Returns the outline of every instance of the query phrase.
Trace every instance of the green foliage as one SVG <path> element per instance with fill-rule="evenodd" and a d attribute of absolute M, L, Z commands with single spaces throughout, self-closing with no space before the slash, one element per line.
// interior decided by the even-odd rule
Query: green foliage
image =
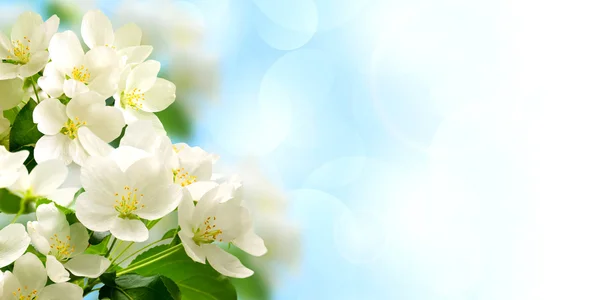
<path fill-rule="evenodd" d="M 21 198 L 11 193 L 6 189 L 0 189 L 0 211 L 6 214 L 15 214 L 19 212 L 21 203 Z"/>
<path fill-rule="evenodd" d="M 30 100 L 19 112 L 16 116 L 12 127 L 9 139 L 9 150 L 12 152 L 24 149 L 27 147 L 33 147 L 35 143 L 44 135 L 38 131 L 37 126 L 33 121 L 33 111 L 36 105 L 35 101 Z M 30 151 L 30 156 L 32 156 L 32 151 Z"/>
<path fill-rule="evenodd" d="M 109 230 L 104 232 L 93 232 L 91 236 L 90 235 L 89 243 L 92 245 L 97 245 L 103 242 L 107 236 L 108 237 L 110 234 Z"/>
<path fill-rule="evenodd" d="M 192 121 L 189 117 L 181 103 L 176 101 L 163 111 L 157 112 L 155 113 L 162 123 L 167 133 L 171 138 L 175 137 L 179 139 L 189 139 L 191 135 L 192 131 Z"/>
<path fill-rule="evenodd" d="M 64 214 L 69 224 L 72 224 L 78 222 L 77 218 L 75 214 L 75 211 L 69 208 L 64 207 L 50 200 L 45 198 L 41 198 L 36 201 L 35 205 L 36 209 L 39 206 L 43 204 L 47 204 L 54 203 L 58 210 Z"/>
<path fill-rule="evenodd" d="M 236 248 L 231 253 L 238 257 L 245 266 L 255 271 L 255 272 L 250 278 L 231 278 L 232 283 L 235 287 L 237 292 L 241 298 L 249 300 L 263 300 L 270 299 L 271 297 L 268 283 L 259 268 L 255 267 L 251 262 L 250 255 Z"/>
<path fill-rule="evenodd" d="M 237 295 L 235 289 L 228 278 L 224 277 L 214 270 L 208 265 L 195 262 L 189 258 L 182 247 L 171 254 L 158 260 L 154 261 L 150 257 L 156 257 L 159 253 L 169 249 L 169 245 L 162 245 L 153 248 L 141 254 L 132 261 L 131 265 L 137 265 L 142 267 L 136 267 L 135 273 L 145 276 L 150 276 L 159 274 L 170 278 L 179 286 L 183 300 L 222 299 L 237 299 Z"/>
<path fill-rule="evenodd" d="M 90 254 L 95 254 L 103 256 L 107 253 L 108 249 L 108 244 L 111 236 L 107 236 L 99 243 L 98 244 L 89 246 L 85 251 L 85 253 Z"/>
<path fill-rule="evenodd" d="M 181 299 L 181 294 L 177 285 L 170 279 L 164 276 L 157 275 L 146 277 L 136 274 L 129 274 L 117 277 L 113 273 L 102 275 L 101 280 L 105 284 L 100 290 L 99 299 L 108 298 L 114 300 L 136 300 L 140 299 L 147 300 L 177 300 Z"/>

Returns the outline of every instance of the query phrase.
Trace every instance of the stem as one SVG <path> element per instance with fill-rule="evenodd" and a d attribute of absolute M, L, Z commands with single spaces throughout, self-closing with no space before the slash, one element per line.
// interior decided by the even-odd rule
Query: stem
<path fill-rule="evenodd" d="M 129 245 L 126 246 L 125 249 L 122 250 L 116 257 L 112 259 L 113 263 L 115 261 L 125 253 L 134 243 L 135 242 L 130 242 Z"/>
<path fill-rule="evenodd" d="M 28 199 L 25 198 L 21 199 L 20 206 L 19 210 L 13 219 L 12 218 L 11 224 L 15 223 L 20 216 L 22 215 L 25 210 L 25 204 L 27 200 Z"/>
<path fill-rule="evenodd" d="M 168 238 L 166 239 L 161 239 L 153 242 L 137 250 L 121 260 L 120 262 L 116 263 L 115 264 L 115 265 L 119 265 L 126 261 L 128 259 L 140 252 L 158 243 L 168 239 Z M 115 259 L 116 261 L 116 258 Z"/>
<path fill-rule="evenodd" d="M 179 245 L 161 252 L 142 260 L 137 263 L 130 266 L 118 272 L 117 271 L 117 276 L 119 276 L 130 273 L 136 270 L 146 266 L 161 259 L 169 256 L 178 251 L 182 246 L 182 244 L 179 244 Z"/>
<path fill-rule="evenodd" d="M 110 246 L 104 256 L 107 257 L 108 257 L 110 253 L 116 242 L 117 238 L 114 238 Z"/>
<path fill-rule="evenodd" d="M 40 102 L 40 101 L 37 91 L 35 82 L 33 78 L 34 77 L 30 77 L 30 79 L 32 83 L 32 87 L 34 91 L 38 105 Z"/>

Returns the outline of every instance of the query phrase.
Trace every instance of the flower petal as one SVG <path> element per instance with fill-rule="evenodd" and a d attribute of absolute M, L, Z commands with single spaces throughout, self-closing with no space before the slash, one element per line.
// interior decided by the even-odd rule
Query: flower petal
<path fill-rule="evenodd" d="M 11 79 L 5 80 L 0 80 L 0 106 L 3 110 L 7 110 L 12 108 L 20 104 L 23 99 L 24 95 L 23 85 L 24 83 L 22 79 L 18 78 Z M 0 68 L 1 70 L 1 66 L 6 64 L 0 64 Z M 0 70 L 0 75 L 2 71 Z"/>
<path fill-rule="evenodd" d="M 21 288 L 21 285 L 18 279 L 9 271 L 5 271 L 2 275 L 3 287 L 2 296 L 0 299 L 11 299 L 11 300 L 15 299 L 13 294 L 12 293 L 16 291 L 20 288 Z"/>
<path fill-rule="evenodd" d="M 48 62 L 49 54 L 47 51 L 40 51 L 33 54 L 30 59 L 29 62 L 21 66 L 18 71 L 18 77 L 25 78 L 30 77 L 42 70 Z"/>
<path fill-rule="evenodd" d="M 91 156 L 97 156 L 104 157 L 109 156 L 114 149 L 106 142 L 101 139 L 92 132 L 89 128 L 85 127 L 81 127 L 78 131 L 78 138 L 82 146 L 87 153 Z"/>
<path fill-rule="evenodd" d="M 68 174 L 68 170 L 61 160 L 50 160 L 39 163 L 31 172 L 30 175 L 31 189 L 35 195 L 46 196 L 55 191 L 65 180 Z"/>
<path fill-rule="evenodd" d="M 267 253 L 267 249 L 264 243 L 263 239 L 256 235 L 253 230 L 249 230 L 243 235 L 238 237 L 233 240 L 233 244 L 242 250 L 254 256 L 261 256 Z"/>
<path fill-rule="evenodd" d="M 110 230 L 114 237 L 120 240 L 127 241 L 138 242 L 142 242 L 146 241 L 149 237 L 149 232 L 148 230 L 142 221 L 135 219 L 126 219 L 118 217 L 116 218 L 111 227 Z"/>
<path fill-rule="evenodd" d="M 155 83 L 157 79 L 158 72 L 160 71 L 160 62 L 154 60 L 150 60 L 139 64 L 133 68 L 127 79 L 126 84 L 125 93 L 130 93 L 135 87 L 142 93 L 144 93 L 150 89 Z"/>
<path fill-rule="evenodd" d="M 112 205 L 113 203 L 113 198 L 106 198 L 104 194 L 91 191 L 86 191 L 78 196 L 78 198 L 75 204 L 77 219 L 86 227 L 94 231 L 108 231 L 113 225 L 114 220 L 116 219 L 118 214 Z"/>
<path fill-rule="evenodd" d="M 141 218 L 149 220 L 155 220 L 165 216 L 177 208 L 181 200 L 181 188 L 174 184 L 170 184 L 166 187 L 160 187 L 158 186 L 154 189 L 146 189 L 144 192 L 146 193 L 143 201 L 139 200 L 144 206 L 138 209 L 135 213 Z"/>
<path fill-rule="evenodd" d="M 178 223 L 181 228 L 181 232 L 187 236 L 191 237 L 194 233 L 193 232 L 194 223 L 192 221 L 194 206 L 194 204 L 190 194 L 185 188 L 182 192 L 182 198 L 178 208 Z"/>
<path fill-rule="evenodd" d="M 50 285 L 45 287 L 40 293 L 37 299 L 42 300 L 79 300 L 83 299 L 83 289 L 77 285 L 69 282 L 59 283 Z"/>
<path fill-rule="evenodd" d="M 142 103 L 142 109 L 149 112 L 156 112 L 161 111 L 165 109 L 175 101 L 176 95 L 176 86 L 171 82 L 167 80 L 161 78 L 157 78 L 155 84 L 148 90 L 144 94 L 146 99 Z"/>
<path fill-rule="evenodd" d="M 180 238 L 185 251 L 188 256 L 193 260 L 200 263 L 205 263 L 206 256 L 204 252 L 204 247 L 198 245 L 194 243 L 191 237 L 184 236 L 180 231 L 179 236 Z"/>
<path fill-rule="evenodd" d="M 48 277 L 55 283 L 60 283 L 68 281 L 70 279 L 69 272 L 65 268 L 62 263 L 60 263 L 53 255 L 48 255 L 46 258 L 46 268 Z"/>
<path fill-rule="evenodd" d="M 60 159 L 65 165 L 72 163 L 72 158 L 69 152 L 70 145 L 73 141 L 63 134 L 51 135 L 42 136 L 36 143 L 34 150 L 34 156 L 35 160 L 39 163 L 55 159 Z"/>
<path fill-rule="evenodd" d="M 54 135 L 59 133 L 64 126 L 68 119 L 66 112 L 66 106 L 61 103 L 58 99 L 51 98 L 41 101 L 35 108 L 33 112 L 33 122 L 36 123 L 39 131 L 47 135 Z"/>
<path fill-rule="evenodd" d="M 43 204 L 39 206 L 36 210 L 37 223 L 40 225 L 35 227 L 46 239 L 50 239 L 55 234 L 62 236 L 65 236 L 69 234 L 69 225 L 64 214 L 62 214 L 54 204 L 50 203 L 51 204 Z"/>
<path fill-rule="evenodd" d="M 200 182 L 195 182 L 187 186 L 186 187 L 189 192 L 194 200 L 199 200 L 209 191 L 217 187 L 218 185 L 217 183 L 210 181 L 198 181 Z"/>
<path fill-rule="evenodd" d="M 70 31 L 64 31 L 66 32 L 56 33 L 52 38 L 48 48 L 52 62 L 54 62 L 56 69 L 64 75 L 71 75 L 74 67 L 82 65 L 84 53 L 80 43 L 74 32 Z"/>
<path fill-rule="evenodd" d="M 55 190 L 47 195 L 47 198 L 64 207 L 69 207 L 72 203 L 73 202 L 75 193 L 80 189 L 76 187 L 74 188 L 60 188 Z"/>
<path fill-rule="evenodd" d="M 87 191 L 93 191 L 100 194 L 105 198 L 109 198 L 111 203 L 115 192 L 121 191 L 126 181 L 126 178 L 124 173 L 112 159 L 103 157 L 90 157 L 82 168 L 81 173 L 81 181 L 83 188 Z"/>
<path fill-rule="evenodd" d="M 141 159 L 150 157 L 150 153 L 144 151 L 133 147 L 125 146 L 120 146 L 110 153 L 110 157 L 119 167 L 124 172 L 134 163 Z"/>
<path fill-rule="evenodd" d="M 144 61 L 149 57 L 153 50 L 153 47 L 148 45 L 138 46 L 128 47 L 120 50 L 119 53 L 121 56 L 125 56 L 127 58 L 126 63 L 129 64 L 138 64 Z"/>
<path fill-rule="evenodd" d="M 116 49 L 122 49 L 128 47 L 135 46 L 139 46 L 141 42 L 142 36 L 142 32 L 140 28 L 136 24 L 132 23 L 128 23 L 116 30 L 114 34 L 114 41 L 113 45 L 114 45 Z"/>
<path fill-rule="evenodd" d="M 60 97 L 63 93 L 64 79 L 64 75 L 60 73 L 56 68 L 54 62 L 49 62 L 44 69 L 43 76 L 39 78 L 37 82 L 41 89 L 45 92 L 51 97 L 56 98 Z"/>
<path fill-rule="evenodd" d="M 57 31 L 59 26 L 60 20 L 55 14 L 45 21 L 43 25 L 44 32 L 44 36 L 41 47 L 42 49 L 46 49 L 48 47 L 50 40 L 52 37 Z"/>
<path fill-rule="evenodd" d="M 29 221 L 27 224 L 27 231 L 31 239 L 32 243 L 37 250 L 39 252 L 43 254 L 48 254 L 51 248 L 49 243 L 47 239 L 43 235 L 44 231 L 38 221 Z"/>
<path fill-rule="evenodd" d="M 45 286 L 47 279 L 47 273 L 42 263 L 38 257 L 33 254 L 28 252 L 15 261 L 13 273 L 16 277 L 20 283 L 22 287 L 26 286 L 31 290 L 41 290 Z"/>
<path fill-rule="evenodd" d="M 243 266 L 239 259 L 226 251 L 213 244 L 203 246 L 205 254 L 208 261 L 213 268 L 220 273 L 226 276 L 238 278 L 246 278 L 250 276 L 255 272 Z"/>
<path fill-rule="evenodd" d="M 82 37 L 86 45 L 91 49 L 98 46 L 112 45 L 114 41 L 114 34 L 111 22 L 100 10 L 94 10 L 86 13 L 82 19 L 81 32 Z"/>
<path fill-rule="evenodd" d="M 8 63 L 0 63 L 0 80 L 3 80 L 12 79 L 16 78 L 18 73 L 19 67 L 19 65 L 15 65 Z"/>
<path fill-rule="evenodd" d="M 73 275 L 91 278 L 97 278 L 107 270 L 111 263 L 108 259 L 104 257 L 99 255 L 87 254 L 82 254 L 74 257 L 64 264 L 65 266 Z"/>
<path fill-rule="evenodd" d="M 25 230 L 25 227 L 21 224 L 9 224 L 3 228 L 0 232 L 0 267 L 6 266 L 10 264 L 23 255 L 27 248 L 30 242 L 30 238 Z"/>
<path fill-rule="evenodd" d="M 75 98 L 75 97 L 88 92 L 90 90 L 88 86 L 82 82 L 72 79 L 68 79 L 64 81 L 63 90 L 64 94 L 68 97 L 71 98 Z"/>
<path fill-rule="evenodd" d="M 87 230 L 82 223 L 77 222 L 70 225 L 70 236 L 71 238 L 70 243 L 74 250 L 70 257 L 76 256 L 84 252 L 87 248 L 89 244 L 89 235 Z"/>
<path fill-rule="evenodd" d="M 95 77 L 105 73 L 108 74 L 115 72 L 119 64 L 119 57 L 115 49 L 103 46 L 99 46 L 101 47 L 96 47 L 87 52 L 84 56 L 84 61 L 83 63 L 90 73 L 91 77 L 91 81 L 94 81 Z M 118 83 L 115 79 L 114 84 Z"/>
<path fill-rule="evenodd" d="M 44 23 L 40 15 L 33 12 L 29 11 L 23 13 L 18 17 L 16 22 L 11 31 L 11 41 L 20 41 L 24 44 L 29 45 L 32 50 L 36 49 L 40 42 L 42 42 L 44 38 L 40 26 Z M 26 41 L 30 39 L 31 43 Z"/>
<path fill-rule="evenodd" d="M 93 111 L 88 111 L 85 116 L 82 117 L 86 119 L 87 123 L 86 127 L 90 129 L 95 135 L 106 142 L 110 142 L 117 138 L 121 133 L 125 123 L 122 113 L 117 108 L 103 105 L 98 107 L 94 107 Z"/>

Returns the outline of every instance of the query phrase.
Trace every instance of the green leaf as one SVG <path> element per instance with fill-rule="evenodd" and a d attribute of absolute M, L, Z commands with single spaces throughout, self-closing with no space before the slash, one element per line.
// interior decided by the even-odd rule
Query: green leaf
<path fill-rule="evenodd" d="M 26 147 L 33 147 L 38 140 L 44 135 L 38 131 L 37 126 L 33 121 L 33 116 L 32 118 L 33 111 L 36 105 L 35 101 L 30 100 L 19 112 L 16 117 L 10 133 L 9 142 L 9 150 L 12 152 L 24 149 Z M 31 152 L 29 156 L 33 156 Z"/>
<path fill-rule="evenodd" d="M 127 274 L 114 279 L 114 285 L 107 284 L 100 289 L 99 298 L 109 298 L 113 300 L 177 300 L 181 299 L 181 294 L 177 285 L 170 279 L 164 276 L 157 275 L 146 277 L 136 274 Z"/>
<path fill-rule="evenodd" d="M 238 293 L 240 298 L 250 300 L 256 300 L 271 299 L 271 296 L 268 282 L 264 276 L 265 274 L 260 272 L 260 268 L 254 267 L 250 255 L 236 248 L 231 253 L 238 257 L 242 263 L 242 264 L 251 269 L 254 270 L 254 274 L 248 278 L 231 278 L 232 283 L 235 287 Z"/>
<path fill-rule="evenodd" d="M 178 285 L 182 295 L 182 300 L 221 299 L 237 299 L 237 295 L 235 289 L 228 278 L 223 276 L 217 272 L 208 265 L 195 262 L 188 257 L 183 248 L 181 248 L 172 254 L 158 261 L 153 262 L 135 270 L 136 273 L 145 276 L 158 275 L 162 275 L 170 278 Z M 132 261 L 131 265 L 150 257 L 165 250 L 169 249 L 169 245 L 159 245 L 141 254 Z"/>
<path fill-rule="evenodd" d="M 171 137 L 175 137 L 179 139 L 187 139 L 191 137 L 192 129 L 192 121 L 189 116 L 185 111 L 183 105 L 176 101 L 164 110 L 159 112 L 155 113 L 162 123 L 167 133 Z"/>
<path fill-rule="evenodd" d="M 7 214 L 17 214 L 20 209 L 21 202 L 21 198 L 11 193 L 6 189 L 0 189 L 0 211 Z"/>
<path fill-rule="evenodd" d="M 107 237 L 103 239 L 101 243 L 94 245 L 89 246 L 85 251 L 85 253 L 90 254 L 95 254 L 103 256 L 105 255 L 108 249 L 108 244 L 110 239 L 111 238 Z"/>
<path fill-rule="evenodd" d="M 120 144 L 120 142 L 124 135 L 127 127 L 126 125 L 125 127 L 123 127 L 121 134 L 114 140 L 109 143 L 109 144 L 115 148 L 117 148 Z"/>
<path fill-rule="evenodd" d="M 177 234 L 179 230 L 177 229 L 179 228 L 174 228 L 170 230 L 169 230 L 165 233 L 161 239 L 163 240 L 171 238 L 174 238 Z"/>
<path fill-rule="evenodd" d="M 104 231 L 106 232 L 93 232 L 91 236 L 90 235 L 89 243 L 92 245 L 97 245 L 103 242 L 106 237 L 110 235 L 110 232 L 108 231 Z"/>

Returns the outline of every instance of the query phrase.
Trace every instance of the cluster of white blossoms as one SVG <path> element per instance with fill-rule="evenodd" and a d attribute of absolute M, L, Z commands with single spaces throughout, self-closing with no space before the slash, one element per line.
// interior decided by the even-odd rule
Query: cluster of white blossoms
<path fill-rule="evenodd" d="M 176 86 L 169 81 L 158 77 L 160 62 L 148 59 L 153 47 L 141 44 L 141 30 L 132 22 L 114 31 L 110 21 L 101 11 L 90 11 L 82 18 L 81 33 L 83 46 L 74 31 L 57 32 L 60 21 L 55 15 L 44 22 L 39 14 L 28 12 L 21 15 L 12 29 L 10 38 L 0 32 L 0 107 L 6 112 L 13 112 L 13 118 L 0 117 L 0 137 L 3 145 L 0 149 L 0 188 L 20 200 L 20 208 L 12 223 L 0 230 L 0 299 L 80 299 L 97 285 L 102 274 L 118 270 L 117 275 L 136 270 L 117 260 L 125 250 L 118 255 L 111 252 L 115 244 L 147 242 L 151 227 L 170 213 L 177 213 L 179 226 L 174 230 L 168 251 L 180 247 L 194 262 L 207 263 L 224 276 L 244 278 L 254 273 L 223 248 L 232 245 L 256 257 L 267 252 L 262 239 L 255 234 L 249 212 L 242 204 L 241 181 L 235 176 L 225 178 L 212 173 L 218 156 L 185 144 L 172 144 L 155 112 L 162 111 L 176 100 Z M 92 235 L 105 235 L 106 253 L 90 251 Z M 20 225 L 18 216 L 28 212 L 35 212 L 35 220 Z"/>

